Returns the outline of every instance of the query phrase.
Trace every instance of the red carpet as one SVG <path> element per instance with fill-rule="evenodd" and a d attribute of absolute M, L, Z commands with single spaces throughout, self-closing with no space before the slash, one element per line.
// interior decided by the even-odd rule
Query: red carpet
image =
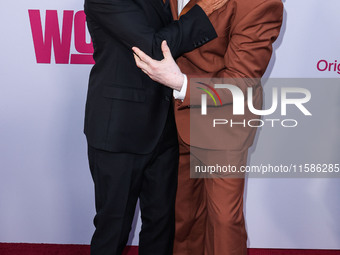
<path fill-rule="evenodd" d="M 69 245 L 47 244 L 28 244 L 6 243 L 0 243 L 0 255 L 90 255 L 90 250 L 88 245 Z M 340 250 L 303 250 L 281 249 L 248 249 L 248 255 L 340 255 Z M 138 247 L 134 246 L 131 246 L 126 248 L 124 255 L 138 255 Z"/>

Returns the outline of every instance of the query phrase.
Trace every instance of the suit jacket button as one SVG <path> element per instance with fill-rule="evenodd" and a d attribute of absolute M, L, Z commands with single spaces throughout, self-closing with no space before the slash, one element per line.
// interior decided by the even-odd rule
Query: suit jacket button
<path fill-rule="evenodd" d="M 164 100 L 165 98 L 165 101 L 168 101 L 169 103 L 170 99 L 169 96 L 165 96 Z"/>

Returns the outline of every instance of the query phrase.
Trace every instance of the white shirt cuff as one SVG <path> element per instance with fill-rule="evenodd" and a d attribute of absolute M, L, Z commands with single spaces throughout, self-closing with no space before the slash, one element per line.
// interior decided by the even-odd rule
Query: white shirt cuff
<path fill-rule="evenodd" d="M 182 100 L 183 101 L 185 97 L 187 89 L 188 79 L 187 81 L 187 77 L 184 73 L 184 79 L 182 87 L 180 91 L 174 90 L 173 91 L 173 97 L 176 99 Z"/>

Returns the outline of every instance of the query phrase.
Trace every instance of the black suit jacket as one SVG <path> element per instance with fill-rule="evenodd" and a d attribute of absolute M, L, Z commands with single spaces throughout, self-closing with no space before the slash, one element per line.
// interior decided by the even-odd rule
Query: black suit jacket
<path fill-rule="evenodd" d="M 105 150 L 116 152 L 125 152 L 141 154 L 150 153 L 156 145 L 164 127 L 172 98 L 172 90 L 153 81 L 136 66 L 131 48 L 137 46 L 150 56 L 159 60 L 163 58 L 160 45 L 162 41 L 166 40 L 175 59 L 185 52 L 190 51 L 216 37 L 215 31 L 208 18 L 200 7 L 196 6 L 192 9 L 178 21 L 173 21 L 168 5 L 164 5 L 162 0 L 85 0 L 85 11 L 87 18 L 87 24 L 93 41 L 95 66 L 91 69 L 85 113 L 85 126 L 84 130 L 89 144 L 94 147 Z"/>

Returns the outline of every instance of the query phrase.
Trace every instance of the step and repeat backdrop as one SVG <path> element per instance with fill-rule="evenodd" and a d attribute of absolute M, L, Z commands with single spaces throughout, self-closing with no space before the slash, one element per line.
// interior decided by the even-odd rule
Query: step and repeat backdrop
<path fill-rule="evenodd" d="M 94 229 L 92 222 L 95 213 L 93 185 L 87 163 L 87 147 L 83 129 L 84 110 L 89 72 L 93 64 L 91 39 L 87 30 L 82 0 L 45 1 L 41 0 L 0 1 L 0 27 L 1 31 L 0 54 L 0 242 L 58 243 L 63 244 L 89 244 Z M 280 37 L 275 43 L 273 56 L 265 77 L 270 78 L 294 78 L 298 79 L 264 83 L 265 99 L 265 109 L 270 108 L 273 88 L 277 87 L 280 94 L 284 87 L 301 87 L 310 93 L 310 99 L 303 106 L 313 115 L 307 116 L 302 114 L 301 108 L 288 106 L 286 119 L 291 119 L 282 123 L 283 118 L 279 111 L 273 128 L 273 120 L 259 128 L 254 145 L 250 148 L 249 165 L 267 169 L 291 169 L 304 175 L 292 175 L 258 176 L 246 179 L 245 210 L 250 248 L 281 248 L 340 249 L 340 180 L 337 171 L 340 161 L 340 27 L 339 11 L 340 4 L 339 0 L 286 0 L 283 25 Z M 129 243 L 137 246 L 140 226 L 139 210 L 137 211 Z M 301 93 L 300 97 L 308 98 L 308 93 Z M 314 175 L 322 170 L 324 174 Z"/>

